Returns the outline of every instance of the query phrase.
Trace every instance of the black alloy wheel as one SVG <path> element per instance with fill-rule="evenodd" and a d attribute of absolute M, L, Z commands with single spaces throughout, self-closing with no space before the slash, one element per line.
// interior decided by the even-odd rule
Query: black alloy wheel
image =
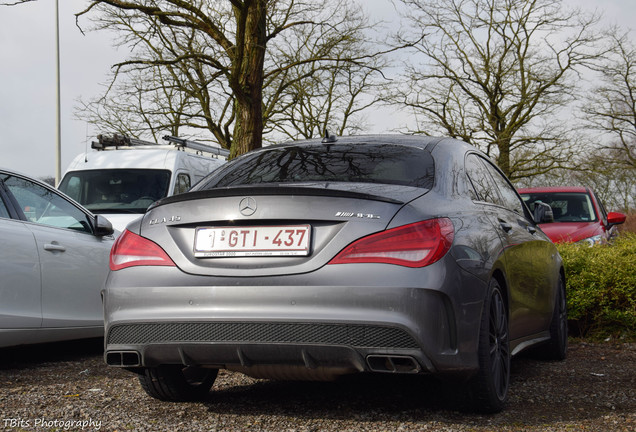
<path fill-rule="evenodd" d="M 567 303 L 565 283 L 562 277 L 560 277 L 556 297 L 553 315 L 550 326 L 550 339 L 548 343 L 537 348 L 537 352 L 542 359 L 559 361 L 563 360 L 567 357 L 568 343 L 568 326 Z"/>
<path fill-rule="evenodd" d="M 489 293 L 484 303 L 484 312 L 482 316 L 478 353 L 479 369 L 471 384 L 472 408 L 477 411 L 485 413 L 494 413 L 502 410 L 507 400 L 510 381 L 510 371 L 511 359 L 509 343 L 509 337 L 508 314 L 505 300 L 499 283 L 496 279 L 492 279 L 489 286 Z"/>

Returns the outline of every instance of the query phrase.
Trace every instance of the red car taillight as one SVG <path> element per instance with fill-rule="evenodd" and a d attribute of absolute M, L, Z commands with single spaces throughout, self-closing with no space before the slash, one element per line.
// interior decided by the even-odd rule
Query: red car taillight
<path fill-rule="evenodd" d="M 394 264 L 409 267 L 423 267 L 431 264 L 442 258 L 450 248 L 454 238 L 454 228 L 449 218 L 439 218 L 414 223 L 395 228 L 368 236 L 354 242 L 341 251 L 329 264 L 362 263 L 383 263 Z"/>
<path fill-rule="evenodd" d="M 112 247 L 110 254 L 110 270 L 115 271 L 128 267 L 137 266 L 176 266 L 170 258 L 160 246 L 153 242 L 145 238 L 124 229 L 124 232 L 117 238 Z"/>

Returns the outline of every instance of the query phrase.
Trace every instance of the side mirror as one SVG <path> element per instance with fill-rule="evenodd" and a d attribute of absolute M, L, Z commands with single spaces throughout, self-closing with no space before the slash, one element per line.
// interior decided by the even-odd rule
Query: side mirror
<path fill-rule="evenodd" d="M 533 215 L 535 223 L 550 223 L 554 222 L 554 218 L 553 211 L 550 205 L 537 200 L 534 204 L 534 215 Z"/>
<path fill-rule="evenodd" d="M 609 212 L 607 216 L 607 222 L 608 220 L 607 229 L 608 229 L 616 225 L 618 225 L 624 223 L 626 219 L 626 215 L 622 213 L 616 212 Z"/>
<path fill-rule="evenodd" d="M 114 230 L 110 221 L 103 216 L 99 214 L 95 216 L 94 231 L 94 235 L 98 237 L 102 237 L 114 234 Z"/>

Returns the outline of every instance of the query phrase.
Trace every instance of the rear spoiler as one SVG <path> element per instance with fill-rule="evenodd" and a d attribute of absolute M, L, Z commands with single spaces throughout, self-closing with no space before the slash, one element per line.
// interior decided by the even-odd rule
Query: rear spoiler
<path fill-rule="evenodd" d="M 267 185 L 261 186 L 252 185 L 245 186 L 218 188 L 200 191 L 189 192 L 164 198 L 151 205 L 148 209 L 149 210 L 162 205 L 199 199 L 224 197 L 241 196 L 285 195 L 310 196 L 327 196 L 370 200 L 394 204 L 403 205 L 405 202 L 392 198 L 359 192 L 345 190 L 321 188 L 308 186 L 304 187 L 296 186 L 272 185 Z"/>

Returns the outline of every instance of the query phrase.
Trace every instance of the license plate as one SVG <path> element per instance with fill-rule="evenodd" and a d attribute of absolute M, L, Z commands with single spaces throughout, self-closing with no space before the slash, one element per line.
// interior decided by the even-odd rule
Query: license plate
<path fill-rule="evenodd" d="M 310 234 L 310 225 L 296 225 L 294 226 L 269 226 L 247 227 L 200 227 L 196 229 L 194 249 L 194 257 L 235 257 L 258 256 L 305 256 L 309 254 Z"/>

